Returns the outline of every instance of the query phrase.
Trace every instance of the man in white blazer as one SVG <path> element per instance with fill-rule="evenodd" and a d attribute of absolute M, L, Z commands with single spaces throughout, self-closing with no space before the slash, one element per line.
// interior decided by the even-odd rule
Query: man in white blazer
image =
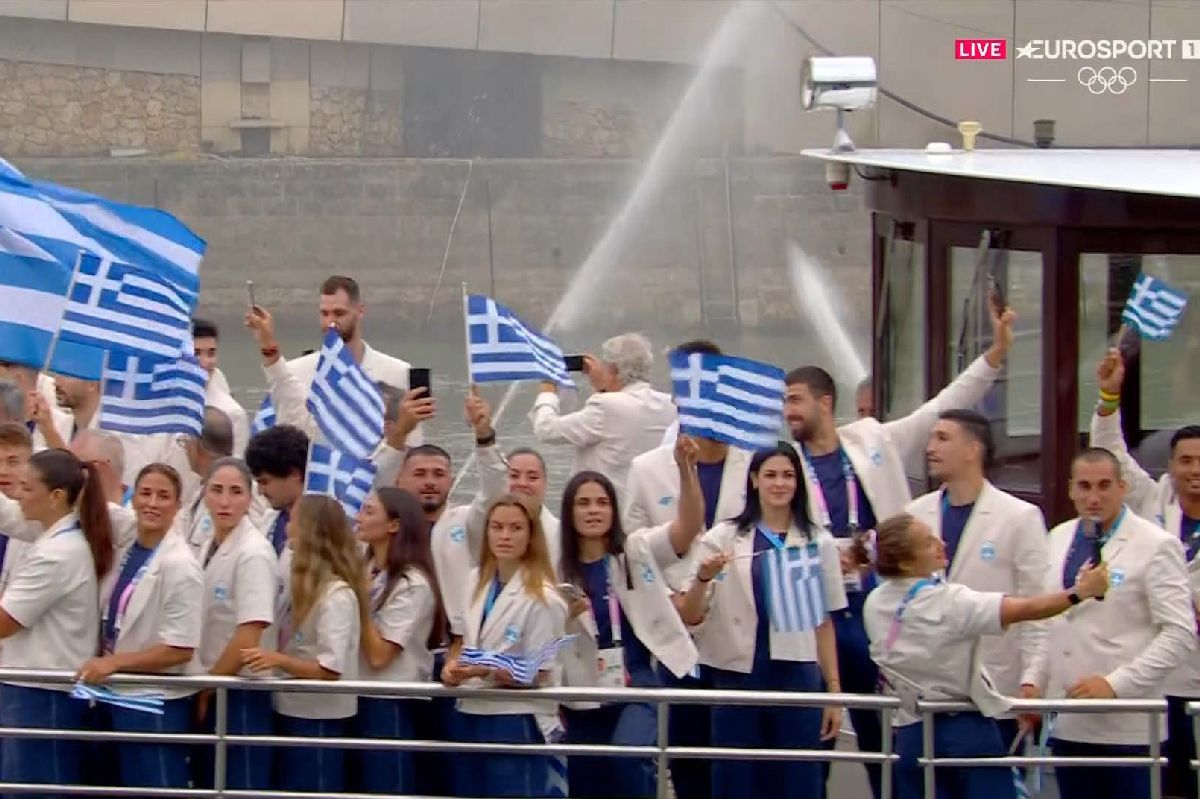
<path fill-rule="evenodd" d="M 1055 527 L 1050 534 L 1048 591 L 1070 589 L 1082 564 L 1100 559 L 1109 567 L 1111 586 L 1103 602 L 1088 602 L 1051 621 L 1046 637 L 1038 686 L 1049 698 L 1096 699 L 1162 699 L 1167 678 L 1191 655 L 1196 643 L 1196 625 L 1182 545 L 1176 537 L 1130 511 L 1125 504 L 1126 486 L 1118 459 L 1108 450 L 1091 448 L 1083 450 L 1072 463 L 1070 494 L 1079 516 Z M 1054 756 L 1101 757 L 1148 755 L 1146 719 L 1142 714 L 1059 714 L 1050 735 Z M 1061 799 L 1114 799 L 1149 795 L 1149 770 L 1139 766 L 1059 769 L 1056 774 Z M 1166 724 L 1160 724 L 1159 739 L 1165 738 Z"/>
<path fill-rule="evenodd" d="M 209 374 L 205 405 L 217 408 L 225 413 L 234 429 L 233 451 L 240 458 L 244 452 L 250 436 L 249 418 L 246 411 L 232 396 L 228 382 L 219 366 L 219 347 L 220 331 L 216 324 L 208 320 L 194 317 L 192 321 L 192 333 L 194 354 L 200 364 Z"/>
<path fill-rule="evenodd" d="M 245 461 L 255 479 L 258 491 L 273 510 L 261 517 L 262 531 L 271 542 L 278 557 L 286 551 L 287 535 L 286 530 L 292 509 L 303 494 L 309 446 L 309 437 L 292 425 L 276 425 L 253 436 L 247 446 Z"/>
<path fill-rule="evenodd" d="M 862 617 L 863 604 L 873 580 L 861 543 L 880 520 L 902 511 L 911 500 L 905 465 L 922 457 L 931 430 L 942 412 L 956 408 L 971 408 L 981 401 L 998 376 L 1013 339 L 1014 312 L 1006 308 L 1002 313 L 992 312 L 993 345 L 938 395 L 907 416 L 884 423 L 868 417 L 837 428 L 835 420 L 837 386 L 828 372 L 816 366 L 802 366 L 786 374 L 785 417 L 804 465 L 810 519 L 842 540 L 842 566 L 849 607 L 834 615 L 840 672 L 844 690 L 857 693 L 874 693 L 879 674 L 871 656 Z M 849 710 L 860 751 L 880 751 L 882 741 L 879 715 L 869 710 Z M 877 766 L 867 768 L 874 796 L 878 799 L 880 773 Z"/>
<path fill-rule="evenodd" d="M 600 358 L 584 355 L 584 368 L 594 391 L 580 410 L 561 416 L 557 383 L 543 382 L 530 414 L 536 439 L 543 444 L 568 444 L 576 448 L 574 471 L 593 470 L 608 476 L 620 494 L 625 488 L 630 460 L 660 445 L 664 434 L 676 418 L 676 410 L 670 395 L 655 389 L 648 383 L 653 356 L 650 341 L 638 334 L 623 334 L 609 339 L 602 345 Z"/>
<path fill-rule="evenodd" d="M 1156 481 L 1131 455 L 1122 430 L 1120 405 L 1125 369 L 1119 349 L 1109 350 L 1097 369 L 1099 396 L 1090 426 L 1090 445 L 1110 450 L 1119 460 L 1129 488 L 1127 502 L 1131 509 L 1141 517 L 1153 522 L 1182 541 L 1189 566 L 1193 602 L 1200 608 L 1200 450 L 1200 425 L 1183 426 L 1170 437 L 1170 456 L 1165 473 Z M 1168 680 L 1166 688 L 1168 703 L 1168 740 L 1165 749 L 1169 763 L 1164 779 L 1164 794 L 1197 798 L 1197 784 L 1189 763 L 1196 753 L 1192 719 L 1186 712 L 1188 702 L 1200 701 L 1200 652 L 1199 648 Z"/>
<path fill-rule="evenodd" d="M 937 490 L 918 497 L 905 510 L 942 536 L 946 549 L 948 580 L 982 592 L 999 592 L 1009 596 L 1034 596 L 1043 592 L 1047 577 L 1047 532 L 1041 509 L 996 488 L 985 478 L 985 470 L 994 455 L 994 441 L 987 419 L 974 410 L 953 410 L 942 413 L 932 432 L 927 449 L 928 474 L 943 485 Z M 997 690 L 1005 696 L 1037 697 L 1038 658 L 1042 649 L 1047 623 L 1034 622 L 1013 626 L 1002 634 L 982 638 L 982 659 Z M 999 719 L 1006 747 L 1018 736 L 1016 719 Z"/>

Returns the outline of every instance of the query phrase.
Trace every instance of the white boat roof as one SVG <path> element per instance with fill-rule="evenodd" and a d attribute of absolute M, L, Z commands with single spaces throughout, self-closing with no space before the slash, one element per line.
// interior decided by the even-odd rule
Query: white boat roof
<path fill-rule="evenodd" d="M 1029 149 L 979 149 L 969 152 L 957 149 L 946 152 L 931 152 L 915 149 L 864 149 L 846 153 L 836 153 L 822 149 L 805 149 L 801 155 L 827 161 L 835 161 L 859 166 L 995 180 L 1194 198 L 1200 198 L 1200 151 L 1178 150 Z"/>

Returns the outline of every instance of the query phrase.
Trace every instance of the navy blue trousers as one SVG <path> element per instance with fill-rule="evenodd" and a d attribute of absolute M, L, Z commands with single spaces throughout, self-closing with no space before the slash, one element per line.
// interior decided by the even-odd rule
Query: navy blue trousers
<path fill-rule="evenodd" d="M 1148 796 L 1150 780 L 1149 770 L 1146 766 L 1123 767 L 1076 767 L 1054 768 L 1060 799 L 1129 799 Z M 1068 757 L 1118 757 L 1149 756 L 1149 746 L 1096 744 L 1050 739 L 1052 755 Z"/>
<path fill-rule="evenodd" d="M 1196 775 L 1190 768 L 1190 761 L 1196 756 L 1196 752 L 1192 718 L 1186 713 L 1186 707 L 1189 702 L 1200 701 L 1198 698 L 1167 697 L 1168 707 L 1168 739 L 1164 748 L 1165 753 L 1168 758 L 1168 765 L 1164 775 L 1163 794 L 1170 796 L 1175 796 L 1198 799 Z"/>
<path fill-rule="evenodd" d="M 836 637 L 839 672 L 844 693 L 875 694 L 878 687 L 878 670 L 869 653 L 869 643 L 863 622 L 862 609 L 866 594 L 859 592 L 847 594 L 848 608 L 832 614 Z M 867 709 L 849 709 L 848 714 L 856 735 L 859 752 L 882 752 L 882 731 L 880 713 Z M 881 774 L 880 765 L 870 764 L 865 766 L 873 797 L 879 799 Z M 830 749 L 836 741 L 828 742 Z"/>
<path fill-rule="evenodd" d="M 705 705 L 671 705 L 668 712 L 668 727 L 669 747 L 711 747 L 712 708 Z M 702 759 L 672 759 L 669 764 L 672 782 L 677 799 L 712 799 L 712 766 L 710 761 Z M 662 687 L 677 689 L 704 689 L 713 688 L 708 667 L 701 667 L 700 677 L 677 678 L 661 664 L 657 668 Z"/>
<path fill-rule="evenodd" d="M 0 758 L 0 775 L 6 782 L 82 784 L 80 741 L 63 739 L 38 739 L 4 738 Z M 71 698 L 67 692 L 17 686 L 7 684 L 0 687 L 0 723 L 7 727 L 20 727 L 36 729 L 78 730 L 84 728 L 85 701 Z M 59 794 L 47 793 L 9 794 L 26 799 L 55 799 Z"/>
<path fill-rule="evenodd" d="M 188 788 L 190 773 L 188 759 L 190 744 L 170 744 L 119 742 L 116 747 L 121 785 L 127 787 Z M 164 702 L 162 715 L 110 706 L 109 711 L 113 730 L 119 732 L 148 733 L 186 733 L 191 731 L 193 714 L 193 697 L 184 697 Z"/>
<path fill-rule="evenodd" d="M 489 754 L 485 755 L 459 755 L 455 771 L 456 795 L 464 797 L 546 797 L 549 791 L 551 763 L 549 757 L 508 754 Z M 491 743 L 522 744 L 543 743 L 544 739 L 533 716 L 528 714 L 488 715 L 459 713 L 459 725 L 464 743 Z"/>
<path fill-rule="evenodd" d="M 1007 754 L 996 722 L 976 712 L 938 715 L 934 717 L 934 757 L 1002 757 Z M 988 768 L 953 768 L 939 767 L 936 771 L 936 799 L 1015 799 L 1016 791 L 1013 772 L 1010 767 Z M 923 751 L 922 735 L 923 721 L 897 728 L 896 735 L 896 752 L 899 757 L 894 773 L 897 799 L 924 799 L 924 771 L 917 762 Z"/>
<path fill-rule="evenodd" d="M 568 760 L 569 795 L 574 799 L 641 799 L 655 796 L 655 765 L 653 759 L 588 756 L 571 756 Z M 609 704 L 592 710 L 564 710 L 566 725 L 566 742 L 576 744 L 608 744 L 622 746 L 651 746 L 655 744 L 657 732 L 657 711 L 650 704 Z"/>
<path fill-rule="evenodd" d="M 343 792 L 345 781 L 345 750 L 340 748 L 307 746 L 293 747 L 279 747 L 275 754 L 275 785 L 283 791 L 300 792 Z M 303 719 L 275 713 L 275 724 L 280 735 L 300 737 L 341 738 L 346 736 L 348 719 Z"/>
<path fill-rule="evenodd" d="M 350 752 L 352 783 L 357 791 L 365 793 L 388 794 L 412 794 L 416 792 L 415 758 L 413 753 L 394 750 L 359 750 Z M 414 740 L 415 720 L 421 705 L 429 704 L 425 701 L 388 698 L 374 698 L 359 696 L 358 713 L 352 726 L 354 737 L 394 740 Z"/>
<path fill-rule="evenodd" d="M 270 691 L 229 690 L 227 700 L 227 733 L 231 735 L 266 736 L 274 734 L 274 716 Z M 271 788 L 273 754 L 271 746 L 239 746 L 229 745 L 226 749 L 226 788 L 238 790 L 264 790 Z M 197 788 L 212 788 L 214 777 L 214 747 L 208 743 L 193 749 L 193 779 Z M 209 702 L 207 714 L 200 728 L 209 733 L 215 732 L 217 705 L 215 695 Z"/>

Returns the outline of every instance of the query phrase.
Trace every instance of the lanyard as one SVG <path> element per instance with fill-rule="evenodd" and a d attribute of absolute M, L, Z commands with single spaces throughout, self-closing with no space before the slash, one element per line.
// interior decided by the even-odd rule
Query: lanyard
<path fill-rule="evenodd" d="M 489 587 L 485 600 L 481 622 L 486 621 L 491 612 L 502 589 L 502 585 L 497 574 L 493 579 Z"/>
<path fill-rule="evenodd" d="M 822 485 L 810 461 L 806 448 L 801 444 L 801 460 L 805 478 L 810 486 L 813 502 L 817 511 L 818 521 L 828 532 L 833 533 L 833 524 L 829 508 Z M 839 452 L 847 493 L 848 525 L 850 534 L 859 531 L 859 500 L 856 474 L 844 449 L 839 447 Z"/>
<path fill-rule="evenodd" d="M 610 625 L 610 635 L 613 647 L 620 647 L 622 643 L 621 611 L 612 575 L 611 562 L 606 560 L 606 596 Z"/>
<path fill-rule="evenodd" d="M 138 585 L 145 575 L 154 559 L 157 549 L 151 550 L 145 561 L 138 569 L 119 595 L 117 601 L 115 618 L 113 622 L 113 644 L 119 636 L 122 624 L 133 594 Z M 122 563 L 121 570 L 123 570 L 132 552 L 132 546 L 125 554 Z M 108 622 L 108 611 L 109 605 L 106 604 L 104 621 Z"/>
<path fill-rule="evenodd" d="M 278 636 L 277 649 L 282 652 L 286 650 L 292 639 L 292 610 L 290 586 L 290 577 L 286 579 L 281 579 L 278 584 L 278 596 L 276 604 L 276 615 L 278 626 Z"/>
<path fill-rule="evenodd" d="M 371 583 L 369 595 L 370 607 L 375 608 L 382 597 L 384 591 L 388 582 L 386 570 L 379 568 L 372 564 L 370 572 L 370 579 Z"/>
<path fill-rule="evenodd" d="M 1186 557 L 1189 562 L 1195 557 L 1200 548 L 1200 520 L 1193 520 L 1193 529 L 1189 532 L 1186 527 L 1186 517 L 1181 513 L 1180 528 L 1180 535 L 1186 547 Z"/>
<path fill-rule="evenodd" d="M 757 527 L 758 532 L 768 541 L 775 550 L 780 551 L 785 551 L 785 543 L 784 538 L 780 536 L 773 531 L 769 530 L 760 523 Z"/>
<path fill-rule="evenodd" d="M 912 585 L 908 590 L 894 613 L 884 644 L 884 652 L 889 652 L 893 648 L 900 633 L 904 616 L 909 606 L 919 592 L 924 588 L 937 585 L 940 581 L 934 578 L 922 578 Z"/>

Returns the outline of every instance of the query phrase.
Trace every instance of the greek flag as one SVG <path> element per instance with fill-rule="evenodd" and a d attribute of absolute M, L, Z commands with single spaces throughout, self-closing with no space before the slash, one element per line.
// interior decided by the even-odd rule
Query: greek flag
<path fill-rule="evenodd" d="M 766 573 L 768 616 L 773 630 L 778 633 L 800 632 L 815 629 L 825 620 L 827 613 L 824 596 L 823 573 L 819 550 L 814 543 L 803 547 L 787 547 L 783 549 L 773 549 L 763 555 Z"/>
<path fill-rule="evenodd" d="M 72 271 L 62 264 L 43 248 L 12 230 L 0 227 L 0 360 L 41 369 L 66 307 L 66 296 Z M 53 372 L 92 381 L 100 380 L 104 354 L 97 349 L 67 341 L 59 341 L 55 346 L 51 368 Z"/>
<path fill-rule="evenodd" d="M 313 442 L 310 447 L 306 473 L 305 493 L 330 496 L 341 502 L 349 518 L 353 519 L 358 513 L 373 487 L 376 471 L 375 464 L 336 451 L 326 445 Z"/>
<path fill-rule="evenodd" d="M 107 687 L 89 684 L 78 680 L 74 685 L 70 695 L 74 698 L 90 701 L 102 702 L 126 709 L 133 710 L 159 715 L 164 715 L 164 697 L 160 694 L 132 695 L 123 695 Z"/>
<path fill-rule="evenodd" d="M 384 421 L 384 403 L 379 390 L 353 359 L 337 330 L 331 327 L 327 332 L 319 355 L 315 374 L 306 405 L 328 443 L 337 450 L 358 458 L 367 458 L 373 453 L 383 435 Z"/>
<path fill-rule="evenodd" d="M 772 446 L 778 439 L 782 421 L 782 410 L 785 391 L 784 372 L 777 367 L 747 359 L 730 356 L 676 351 L 670 354 L 671 375 L 681 432 L 723 442 L 743 449 L 754 450 Z"/>
<path fill-rule="evenodd" d="M 127 264 L 120 264 L 89 254 L 81 254 L 73 277 L 59 337 L 80 344 L 141 356 L 166 359 L 178 358 L 182 352 L 192 353 L 191 342 L 189 307 L 174 288 L 152 273 Z"/>
<path fill-rule="evenodd" d="M 276 425 L 277 421 L 276 411 L 273 402 L 271 394 L 267 393 L 264 397 L 257 412 L 251 421 L 250 432 L 252 436 Z"/>
<path fill-rule="evenodd" d="M 130 434 L 180 433 L 198 437 L 202 432 L 208 374 L 191 354 L 168 362 L 149 360 L 114 351 L 110 353 L 104 377 L 99 425 L 101 429 Z"/>
<path fill-rule="evenodd" d="M 517 683 L 524 685 L 533 685 L 538 673 L 554 661 L 561 650 L 577 636 L 572 634 L 554 640 L 543 646 L 531 655 L 525 656 L 492 652 L 468 647 L 461 650 L 459 660 L 463 665 L 475 665 L 502 669 L 508 672 Z"/>
<path fill-rule="evenodd" d="M 561 348 L 534 328 L 521 321 L 510 309 L 483 295 L 464 295 L 464 309 L 467 325 L 470 381 L 477 382 L 551 381 L 565 387 L 575 387 L 568 373 Z"/>
<path fill-rule="evenodd" d="M 1145 339 L 1156 341 L 1167 340 L 1183 316 L 1187 305 L 1188 295 L 1158 279 L 1141 273 L 1134 284 L 1122 314 L 1122 322 L 1130 324 Z"/>

